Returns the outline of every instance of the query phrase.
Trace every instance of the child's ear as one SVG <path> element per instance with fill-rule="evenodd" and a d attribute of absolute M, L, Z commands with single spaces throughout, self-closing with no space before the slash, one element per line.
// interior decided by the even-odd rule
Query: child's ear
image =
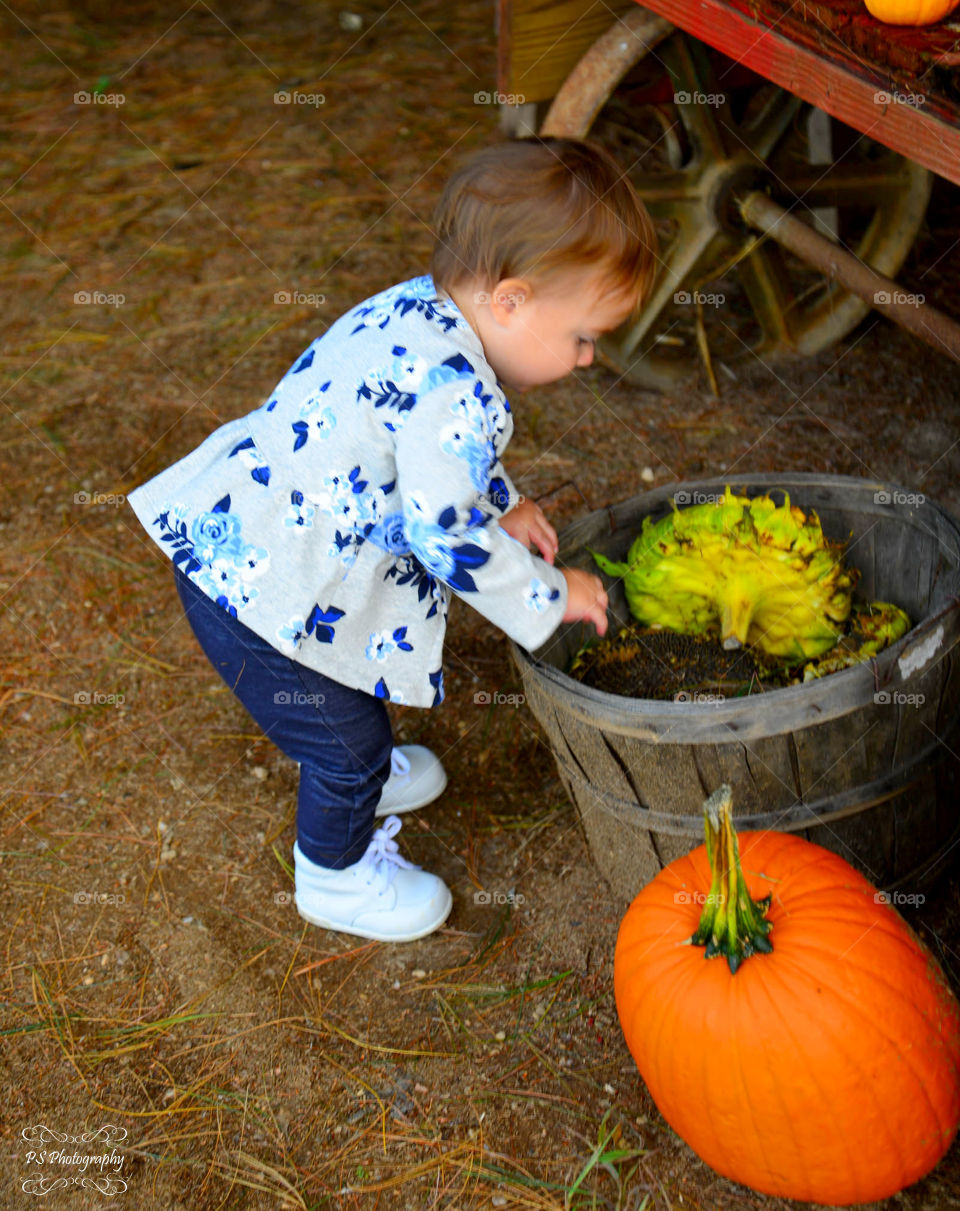
<path fill-rule="evenodd" d="M 498 282 L 489 293 L 489 303 L 493 320 L 500 325 L 509 325 L 519 308 L 531 298 L 532 289 L 528 280 L 519 278 L 507 278 Z"/>

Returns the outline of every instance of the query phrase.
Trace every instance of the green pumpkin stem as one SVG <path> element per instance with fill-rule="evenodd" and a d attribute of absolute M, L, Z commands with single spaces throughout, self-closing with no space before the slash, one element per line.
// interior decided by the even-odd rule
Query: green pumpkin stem
<path fill-rule="evenodd" d="M 705 946 L 705 958 L 726 957 L 731 973 L 736 973 L 742 961 L 755 953 L 771 953 L 772 946 L 767 936 L 772 925 L 764 916 L 770 904 L 770 897 L 757 901 L 751 900 L 741 868 L 738 842 L 731 815 L 732 793 L 729 786 L 723 785 L 704 802 L 705 842 L 712 875 L 711 886 L 698 928 L 690 940 L 693 945 Z"/>

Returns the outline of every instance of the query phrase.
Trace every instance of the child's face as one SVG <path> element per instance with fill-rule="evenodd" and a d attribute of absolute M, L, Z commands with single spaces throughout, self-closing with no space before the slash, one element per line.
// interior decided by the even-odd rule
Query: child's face
<path fill-rule="evenodd" d="M 613 330 L 626 320 L 634 308 L 636 297 L 632 292 L 627 292 L 594 269 L 567 274 L 540 287 L 514 279 L 500 283 L 491 294 L 493 299 L 481 337 L 488 360 L 500 380 L 506 385 L 521 389 L 554 381 L 593 362 L 595 342 L 603 334 Z"/>

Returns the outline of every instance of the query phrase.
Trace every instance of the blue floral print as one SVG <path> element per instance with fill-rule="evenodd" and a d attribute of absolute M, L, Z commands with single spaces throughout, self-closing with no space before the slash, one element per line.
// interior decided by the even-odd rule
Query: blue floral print
<path fill-rule="evenodd" d="M 410 553 L 410 548 L 404 528 L 404 518 L 402 512 L 392 512 L 376 523 L 369 531 L 366 537 L 373 544 L 383 550 L 395 555 L 405 555 Z"/>
<path fill-rule="evenodd" d="M 300 419 L 292 422 L 291 427 L 295 435 L 293 447 L 294 452 L 299 451 L 308 441 L 311 436 L 317 437 L 322 440 L 328 438 L 336 425 L 336 418 L 331 408 L 324 405 L 324 396 L 331 384 L 328 379 L 300 405 Z"/>
<path fill-rule="evenodd" d="M 328 606 L 323 610 L 317 602 L 305 623 L 305 635 L 312 635 L 319 643 L 332 644 L 335 637 L 335 624 L 344 616 L 345 611 L 337 607 Z"/>
<path fill-rule="evenodd" d="M 251 477 L 255 482 L 265 486 L 269 484 L 270 476 L 270 468 L 258 450 L 252 438 L 248 438 L 236 445 L 230 453 L 230 457 L 238 456 L 243 465 L 250 469 Z"/>
<path fill-rule="evenodd" d="M 410 492 L 405 503 L 405 527 L 411 546 L 420 561 L 433 575 L 451 587 L 462 592 L 476 592 L 477 588 L 473 575 L 474 570 L 484 565 L 489 560 L 488 537 L 482 526 L 459 527 L 457 511 L 451 505 L 444 509 L 433 523 L 427 519 L 427 502 L 421 492 Z M 458 541 L 462 528 L 469 537 L 469 541 Z"/>
<path fill-rule="evenodd" d="M 209 565 L 204 567 L 192 577 L 199 588 L 234 616 L 257 599 L 258 590 L 250 585 L 241 573 L 240 569 L 227 558 L 219 557 Z"/>
<path fill-rule="evenodd" d="M 410 556 L 400 556 L 395 563 L 388 568 L 384 575 L 384 581 L 392 580 L 400 587 L 410 586 L 416 588 L 419 602 L 423 603 L 429 597 L 430 603 L 424 619 L 430 619 L 446 608 L 446 599 L 442 584 L 424 568 L 420 561 Z"/>
<path fill-rule="evenodd" d="M 368 490 L 368 480 L 364 478 L 359 463 L 350 472 L 324 476 L 321 490 L 310 497 L 322 514 L 333 519 L 337 527 L 327 553 L 348 568 L 353 565 L 360 547 L 381 521 L 387 489 L 393 490 L 394 484 L 384 485 L 378 489 Z"/>
<path fill-rule="evenodd" d="M 293 616 L 288 622 L 277 629 L 275 637 L 277 642 L 276 646 L 286 655 L 293 656 L 297 653 L 301 643 L 307 632 L 305 619 L 300 616 Z"/>
<path fill-rule="evenodd" d="M 221 550 L 234 552 L 239 546 L 241 527 L 241 521 L 239 517 L 228 512 L 216 509 L 202 514 L 194 520 L 191 533 L 194 555 L 203 564 L 211 564 Z M 226 507 L 229 508 L 229 500 Z"/>
<path fill-rule="evenodd" d="M 373 327 L 384 330 L 397 312 L 401 318 L 414 309 L 429 321 L 439 324 L 444 333 L 457 326 L 460 313 L 449 300 L 440 297 L 432 280 L 428 275 L 398 285 L 382 293 L 354 310 L 353 315 L 359 322 L 350 335 L 354 335 L 366 328 Z"/>
<path fill-rule="evenodd" d="M 375 632 L 370 635 L 368 644 L 365 650 L 366 660 L 384 661 L 397 650 L 408 652 L 413 650 L 413 646 L 405 638 L 407 631 L 407 626 L 402 626 L 393 630 L 391 635 L 385 631 Z"/>
<path fill-rule="evenodd" d="M 539 578 L 534 576 L 524 593 L 524 602 L 527 608 L 537 613 L 541 613 L 548 609 L 552 603 L 559 599 L 559 590 L 549 585 Z"/>
<path fill-rule="evenodd" d="M 211 510 L 200 513 L 193 521 L 188 538 L 185 518 L 187 514 L 186 507 L 181 505 L 159 515 L 155 522 L 160 528 L 161 541 L 172 545 L 174 561 L 204 592 L 235 617 L 256 600 L 259 591 L 249 583 L 265 572 L 270 564 L 268 550 L 242 541 L 242 524 L 239 516 L 230 512 L 230 495 L 222 498 Z"/>
<path fill-rule="evenodd" d="M 523 646 L 537 648 L 560 622 L 565 596 L 563 576 L 506 535 L 497 521 L 518 497 L 500 462 L 514 428 L 510 408 L 474 332 L 450 298 L 438 292 L 427 276 L 388 289 L 344 315 L 298 357 L 260 407 L 220 428 L 184 459 L 129 496 L 137 515 L 177 565 L 210 597 L 282 652 L 303 664 L 386 700 L 428 707 L 443 700 L 442 643 L 452 593 L 460 594 Z"/>
<path fill-rule="evenodd" d="M 441 449 L 465 461 L 468 467 L 472 484 L 480 491 L 486 488 L 489 482 L 489 472 L 495 460 L 495 452 L 492 442 L 479 438 L 476 434 L 459 425 L 450 425 L 442 433 Z"/>
<path fill-rule="evenodd" d="M 495 476 L 490 478 L 485 495 L 487 502 L 493 506 L 501 513 L 507 512 L 511 505 L 509 488 L 502 477 Z"/>
<path fill-rule="evenodd" d="M 416 391 L 426 370 L 425 359 L 410 356 L 404 346 L 394 346 L 392 351 L 393 358 L 389 366 L 369 371 L 357 386 L 356 393 L 357 401 L 371 401 L 376 409 L 388 409 L 382 418 L 384 426 L 393 433 L 403 422 L 404 414 L 412 409 L 417 401 Z"/>
<path fill-rule="evenodd" d="M 317 511 L 315 507 L 304 501 L 303 493 L 295 489 L 291 494 L 289 508 L 283 519 L 283 523 L 286 528 L 295 528 L 304 531 L 313 529 L 313 519 Z"/>

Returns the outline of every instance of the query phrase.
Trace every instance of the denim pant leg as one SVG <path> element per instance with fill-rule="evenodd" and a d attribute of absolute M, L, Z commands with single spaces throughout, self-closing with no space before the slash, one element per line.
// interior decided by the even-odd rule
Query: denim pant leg
<path fill-rule="evenodd" d="M 305 856 L 322 866 L 340 869 L 361 858 L 372 836 L 382 786 L 389 774 L 393 737 L 385 704 L 371 695 L 343 685 L 283 655 L 199 590 L 179 569 L 175 583 L 189 623 L 210 662 L 270 740 L 288 756 L 300 763 L 297 820 L 298 843 Z"/>

